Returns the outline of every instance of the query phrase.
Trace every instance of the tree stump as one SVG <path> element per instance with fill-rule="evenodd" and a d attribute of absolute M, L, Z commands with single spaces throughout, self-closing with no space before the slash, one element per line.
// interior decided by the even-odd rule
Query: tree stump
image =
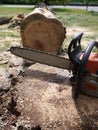
<path fill-rule="evenodd" d="M 43 7 L 42 8 L 38 7 L 36 8 L 26 17 L 24 19 L 22 22 L 21 27 L 21 35 L 23 47 L 31 48 L 33 49 L 49 52 L 56 54 L 58 54 L 59 49 L 65 37 L 66 32 L 64 27 L 60 21 L 54 16 L 52 12 L 50 12 L 47 8 Z"/>

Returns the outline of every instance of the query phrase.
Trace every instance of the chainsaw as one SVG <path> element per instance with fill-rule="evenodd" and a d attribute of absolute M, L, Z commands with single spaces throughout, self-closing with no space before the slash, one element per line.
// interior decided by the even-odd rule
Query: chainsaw
<path fill-rule="evenodd" d="M 28 48 L 20 47 L 11 47 L 10 49 L 11 53 L 20 57 L 33 61 L 48 65 L 64 69 L 71 70 L 73 74 L 73 76 L 70 81 L 73 83 L 73 92 L 72 90 L 73 98 L 77 99 L 80 93 L 80 92 L 84 92 L 86 94 L 93 96 L 98 97 L 98 52 L 95 53 L 93 52 L 92 51 L 94 47 L 98 49 L 98 42 L 95 41 L 91 42 L 85 50 L 82 50 L 81 41 L 81 40 L 83 33 L 80 33 L 74 37 L 71 41 L 68 47 L 67 52 L 68 58 L 62 57 L 62 55 L 51 54 L 51 53 L 41 51 Z"/>

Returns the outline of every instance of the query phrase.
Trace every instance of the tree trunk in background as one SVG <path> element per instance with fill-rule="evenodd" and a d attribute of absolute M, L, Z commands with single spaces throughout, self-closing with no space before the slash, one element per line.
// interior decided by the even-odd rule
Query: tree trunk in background
<path fill-rule="evenodd" d="M 86 12 L 88 10 L 89 2 L 86 2 Z"/>
<path fill-rule="evenodd" d="M 34 9 L 23 21 L 21 25 L 21 33 L 22 43 L 24 47 L 35 49 L 39 50 L 53 53 L 58 54 L 58 52 L 63 41 L 65 37 L 66 32 L 64 27 L 60 21 L 54 16 L 52 12 L 51 12 L 47 9 L 45 7 L 39 8 L 41 7 L 38 7 Z"/>

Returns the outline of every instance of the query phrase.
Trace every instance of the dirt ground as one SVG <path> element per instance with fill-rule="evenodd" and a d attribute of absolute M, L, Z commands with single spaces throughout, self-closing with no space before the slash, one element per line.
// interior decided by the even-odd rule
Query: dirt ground
<path fill-rule="evenodd" d="M 0 130 L 98 130 L 98 99 L 81 93 L 78 99 L 74 100 L 72 96 L 72 85 L 70 82 L 71 73 L 66 70 L 48 66 L 49 65 L 44 65 L 37 63 L 27 67 L 28 66 L 23 66 L 24 60 L 15 56 L 14 56 L 7 51 L 3 51 L 5 52 L 0 53 L 0 62 L 2 65 L 7 64 L 6 67 L 2 66 L 0 68 L 0 123 Z M 15 40 L 14 38 L 9 38 L 10 41 L 13 45 L 20 41 L 19 37 Z M 74 34 L 78 32 L 82 29 L 71 29 L 68 30 Z M 87 30 L 83 30 L 87 35 Z M 70 33 L 66 35 L 71 35 Z M 18 30 L 14 30 L 12 31 L 16 31 Z"/>

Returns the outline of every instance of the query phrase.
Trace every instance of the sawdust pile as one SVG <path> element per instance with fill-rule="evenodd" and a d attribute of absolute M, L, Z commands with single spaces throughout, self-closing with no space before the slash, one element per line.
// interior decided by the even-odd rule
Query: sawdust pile
<path fill-rule="evenodd" d="M 16 76 L 13 74 L 9 74 L 13 76 L 8 79 L 11 79 L 11 87 L 2 93 L 0 97 L 0 129 L 9 130 L 25 130 L 23 129 L 30 130 L 72 130 L 70 129 L 77 130 L 97 130 L 98 128 L 98 99 L 81 94 L 78 100 L 74 101 L 72 97 L 72 86 L 69 81 L 70 76 L 71 76 L 69 72 L 66 70 L 56 68 L 47 66 L 48 65 L 43 65 L 36 63 L 25 69 L 25 71 L 23 70 Z"/>

